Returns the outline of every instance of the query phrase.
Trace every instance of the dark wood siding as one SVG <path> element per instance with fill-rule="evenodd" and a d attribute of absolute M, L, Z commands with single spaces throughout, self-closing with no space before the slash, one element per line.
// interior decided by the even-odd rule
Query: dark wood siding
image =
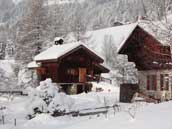
<path fill-rule="evenodd" d="M 76 51 L 72 50 L 73 51 L 69 53 L 58 58 L 58 60 L 50 60 L 42 61 L 41 64 L 42 64 L 41 68 L 38 68 L 37 71 L 41 81 L 46 79 L 47 78 L 51 78 L 53 82 L 69 85 L 70 85 L 74 83 L 84 84 L 91 80 L 92 81 L 96 81 L 98 80 L 94 80 L 98 75 L 99 77 L 101 73 L 105 73 L 109 72 L 109 70 L 99 64 L 100 63 L 102 62 L 102 59 L 94 54 L 92 53 L 88 50 L 84 48 L 80 47 L 79 49 L 76 49 Z M 99 66 L 97 67 L 94 66 Z M 89 76 L 89 80 L 88 78 Z"/>

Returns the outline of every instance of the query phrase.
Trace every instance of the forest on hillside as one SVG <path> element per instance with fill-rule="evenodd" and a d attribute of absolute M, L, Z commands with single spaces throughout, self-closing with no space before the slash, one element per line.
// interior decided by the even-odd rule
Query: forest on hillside
<path fill-rule="evenodd" d="M 153 31 L 159 32 L 156 34 L 158 38 L 167 40 L 166 42 L 170 43 L 172 40 L 172 36 L 170 35 L 172 31 L 172 25 L 168 20 L 167 16 L 171 14 L 172 8 L 172 0 L 72 0 L 67 0 L 63 3 L 60 3 L 61 0 L 0 0 L 0 60 L 8 59 L 14 59 L 16 62 L 14 69 L 16 78 L 20 75 L 20 70 L 27 66 L 25 65 L 31 61 L 33 57 L 48 46 L 51 41 L 56 37 L 66 37 L 70 32 L 74 33 L 75 39 L 79 41 L 83 39 L 83 35 L 88 31 L 100 29 L 115 26 L 115 23 L 119 22 L 123 24 L 133 23 L 140 20 L 144 20 L 148 23 L 152 23 L 154 21 L 164 21 L 163 24 L 163 31 L 158 31 L 159 28 L 156 26 L 152 27 Z"/>

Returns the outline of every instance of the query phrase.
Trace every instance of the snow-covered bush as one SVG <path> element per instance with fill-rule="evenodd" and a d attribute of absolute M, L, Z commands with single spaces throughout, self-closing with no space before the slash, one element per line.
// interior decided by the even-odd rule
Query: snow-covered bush
<path fill-rule="evenodd" d="M 57 86 L 58 85 L 53 84 L 51 80 L 52 79 L 47 79 L 44 81 L 40 82 L 40 86 L 38 87 L 37 88 L 37 89 L 39 93 L 39 97 L 43 99 L 44 102 L 48 105 L 49 105 L 53 98 L 58 94 L 59 90 Z"/>
<path fill-rule="evenodd" d="M 74 100 L 70 97 L 64 93 L 60 93 L 56 95 L 51 102 L 48 107 L 48 111 L 54 116 L 57 116 L 61 114 L 61 113 L 68 112 L 70 111 L 72 107 L 70 107 L 74 104 Z"/>
<path fill-rule="evenodd" d="M 18 85 L 22 87 L 22 88 L 33 87 L 37 86 L 38 82 L 37 81 L 37 77 L 36 72 L 35 72 L 32 70 L 28 70 L 28 68 L 20 66 L 15 66 L 19 68 L 19 67 L 23 67 L 19 69 L 18 69 L 17 73 L 18 79 Z"/>
<path fill-rule="evenodd" d="M 52 83 L 51 79 L 47 79 L 44 81 L 40 82 L 40 86 L 39 86 L 36 88 L 28 88 L 30 99 L 28 106 L 27 104 L 29 111 L 28 118 L 33 118 L 36 114 L 45 113 L 49 113 L 53 116 L 56 116 L 61 115 L 66 112 L 67 112 L 71 109 L 73 104 L 74 104 L 74 100 L 69 96 L 64 93 L 60 93 L 57 85 L 53 83 Z"/>

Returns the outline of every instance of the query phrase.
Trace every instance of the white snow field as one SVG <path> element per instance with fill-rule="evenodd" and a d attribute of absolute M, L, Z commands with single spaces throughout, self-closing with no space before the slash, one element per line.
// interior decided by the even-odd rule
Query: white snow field
<path fill-rule="evenodd" d="M 71 108 L 72 111 L 76 111 L 88 108 L 93 108 L 100 107 L 104 106 L 104 99 L 105 97 L 108 105 L 113 105 L 113 104 L 118 102 L 119 90 L 119 88 L 116 88 L 108 84 L 104 83 L 100 83 L 101 85 L 99 86 L 99 84 L 94 84 L 94 88 L 98 86 L 104 89 L 103 92 L 96 92 L 84 93 L 77 95 L 71 95 L 57 94 L 55 91 L 53 84 L 50 79 L 48 79 L 40 83 L 40 86 L 35 89 L 31 88 L 30 91 L 31 92 L 29 96 L 21 96 L 1 95 L 0 98 L 0 129 L 7 129 L 12 128 L 23 129 L 32 128 L 34 127 L 38 129 L 41 128 L 42 122 L 45 123 L 44 120 L 48 120 L 52 119 L 54 123 L 53 129 L 57 127 L 62 124 L 60 123 L 64 123 L 62 127 L 64 126 L 65 127 L 68 120 L 70 116 L 61 117 L 57 118 L 53 118 L 50 114 L 45 114 L 37 115 L 34 119 L 30 120 L 27 120 L 26 117 L 30 112 L 30 109 L 36 105 L 38 105 L 42 103 L 42 102 L 39 97 L 39 95 L 43 95 L 41 91 L 43 91 L 48 90 L 49 94 L 53 94 L 55 95 L 54 99 L 58 98 L 56 99 L 60 102 L 56 102 L 62 104 L 62 107 L 66 105 L 65 102 L 72 103 L 67 101 L 73 101 Z M 3 124 L 2 120 L 2 116 L 5 116 L 5 124 Z M 71 122 L 76 120 L 80 120 L 76 118 L 70 118 Z M 17 125 L 15 128 L 14 123 L 15 118 L 17 121 Z M 51 126 L 47 125 L 46 128 L 50 128 L 51 129 Z M 2 110 L 1 109 L 2 107 L 6 107 L 6 109 Z M 80 119 L 82 119 L 88 117 L 84 117 Z M 59 124 L 58 124 L 57 120 L 59 120 Z M 36 127 L 39 125 L 41 127 Z M 109 88 L 103 88 L 106 87 L 106 86 Z"/>
<path fill-rule="evenodd" d="M 113 128 L 120 129 L 172 129 L 172 118 L 171 116 L 172 112 L 171 107 L 172 109 L 172 103 L 171 101 L 158 104 L 137 103 L 131 104 L 118 103 L 119 93 L 119 88 L 108 85 L 104 89 L 105 83 L 101 83 L 99 84 L 94 84 L 94 87 L 102 87 L 104 91 L 100 92 L 96 92 L 84 93 L 77 95 L 73 95 L 69 96 L 74 100 L 75 103 L 73 108 L 76 110 L 81 110 L 87 108 L 94 108 L 99 107 L 104 105 L 104 98 L 106 98 L 108 106 L 109 105 L 117 103 L 122 109 L 114 114 L 113 110 L 109 109 L 107 117 L 105 117 L 105 114 L 75 117 L 69 116 L 53 117 L 49 114 L 44 113 L 42 114 L 36 115 L 36 117 L 30 120 L 27 120 L 26 117 L 30 100 L 29 96 L 17 96 L 1 95 L 0 100 L 0 106 L 6 106 L 7 108 L 0 112 L 0 129 L 115 129 Z M 4 113 L 5 119 L 5 125 L 2 124 L 1 117 Z M 14 126 L 14 119 L 18 120 L 16 126 Z"/>

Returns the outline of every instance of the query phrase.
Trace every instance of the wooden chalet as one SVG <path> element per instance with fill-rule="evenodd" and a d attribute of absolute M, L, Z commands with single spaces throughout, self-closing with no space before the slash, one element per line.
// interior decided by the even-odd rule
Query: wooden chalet
<path fill-rule="evenodd" d="M 131 34 L 127 40 L 121 47 L 118 52 L 120 54 L 126 54 L 128 57 L 128 61 L 133 62 L 135 63 L 138 70 L 146 70 L 165 69 L 170 69 L 172 68 L 171 61 L 171 53 L 170 46 L 165 46 L 163 45 L 151 35 L 139 26 L 136 26 L 136 27 Z"/>
<path fill-rule="evenodd" d="M 28 67 L 36 70 L 37 72 L 38 78 L 41 82 L 47 78 L 51 78 L 54 83 L 56 83 L 61 86 L 62 90 L 67 93 L 69 94 L 73 94 L 80 93 L 84 91 L 87 92 L 91 90 L 91 81 L 99 81 L 101 73 L 107 73 L 110 71 L 109 70 L 101 64 L 105 61 L 103 59 L 85 45 L 81 43 L 73 43 L 63 44 L 61 39 L 60 42 L 58 42 L 54 43 L 56 44 L 34 57 L 34 62 L 28 64 Z"/>
<path fill-rule="evenodd" d="M 138 25 L 136 25 L 125 40 L 121 45 L 118 51 L 119 54 L 124 54 L 128 56 L 128 61 L 133 62 L 135 63 L 137 70 L 138 68 L 139 92 L 142 92 L 141 93 L 151 97 L 152 98 L 160 100 L 171 99 L 172 97 L 172 67 L 171 50 L 170 46 L 165 46 L 163 45 L 155 38 Z"/>

